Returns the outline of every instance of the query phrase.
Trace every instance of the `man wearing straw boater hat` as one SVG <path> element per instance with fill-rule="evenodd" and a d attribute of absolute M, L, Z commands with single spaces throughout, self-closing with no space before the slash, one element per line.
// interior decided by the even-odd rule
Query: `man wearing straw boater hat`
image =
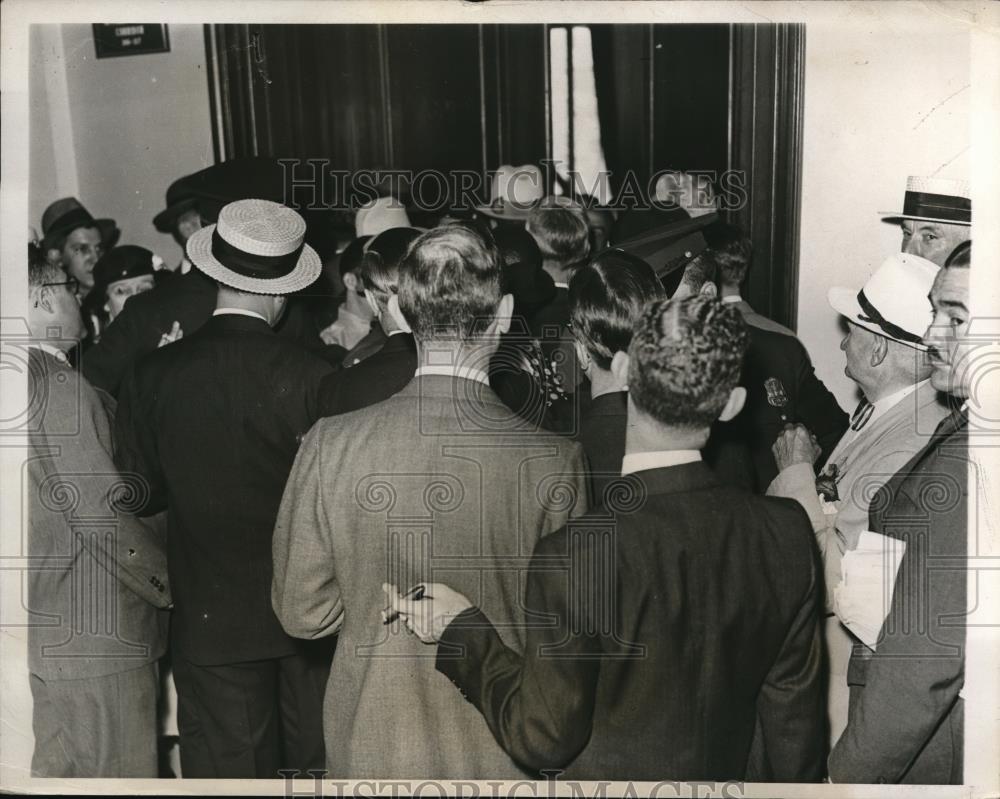
<path fill-rule="evenodd" d="M 881 485 L 926 444 L 926 436 L 949 411 L 930 382 L 931 366 L 920 338 L 929 318 L 928 296 L 939 269 L 931 261 L 901 252 L 886 259 L 861 290 L 835 287 L 829 291 L 829 303 L 846 321 L 848 332 L 840 345 L 846 356 L 846 373 L 857 385 L 864 397 L 852 417 L 850 425 L 817 477 L 814 465 L 820 448 L 805 425 L 788 426 L 775 442 L 773 450 L 780 471 L 766 493 L 796 499 L 809 514 L 824 559 L 827 593 L 828 703 L 831 743 L 837 741 L 847 722 L 848 704 L 847 665 L 851 650 L 851 637 L 841 622 L 856 630 L 850 593 L 844 594 L 842 562 L 845 551 L 857 549 L 861 536 L 869 537 L 869 501 Z"/>
<path fill-rule="evenodd" d="M 172 654 L 177 691 L 182 773 L 185 778 L 278 778 L 278 769 L 324 767 L 321 711 L 331 652 L 330 645 L 296 641 L 284 633 L 270 605 L 272 531 L 285 484 L 301 439 L 318 417 L 320 383 L 331 370 L 321 359 L 272 331 L 286 307 L 286 295 L 311 285 L 321 272 L 321 259 L 304 241 L 306 226 L 300 214 L 273 201 L 250 199 L 231 202 L 221 210 L 218 222 L 193 234 L 186 249 L 193 266 L 219 285 L 214 316 L 194 333 L 141 359 L 121 386 L 118 421 L 120 467 L 144 476 L 150 486 L 144 512 L 169 509 L 168 570 L 177 582 L 172 630 Z"/>
<path fill-rule="evenodd" d="M 883 222 L 900 225 L 902 232 L 902 251 L 925 258 L 941 267 L 958 245 L 971 238 L 971 210 L 970 189 L 967 182 L 940 178 L 918 177 L 908 177 L 902 212 L 884 213 Z"/>

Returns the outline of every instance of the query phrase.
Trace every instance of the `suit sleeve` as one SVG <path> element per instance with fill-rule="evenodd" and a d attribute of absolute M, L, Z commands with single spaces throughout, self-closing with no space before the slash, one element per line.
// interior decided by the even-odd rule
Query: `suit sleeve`
<path fill-rule="evenodd" d="M 829 773 L 834 782 L 856 783 L 899 782 L 954 706 L 964 682 L 965 617 L 967 604 L 966 567 L 934 567 L 935 553 L 949 553 L 956 561 L 967 552 L 966 502 L 958 502 L 946 512 L 928 515 L 935 551 L 927 555 L 927 528 L 915 527 L 891 531 L 908 543 L 895 583 L 889 613 L 883 625 L 880 639 L 865 671 L 865 680 L 852 704 L 848 725 L 829 757 Z M 930 503 L 949 504 L 940 491 L 947 483 L 918 483 L 921 496 L 908 496 L 906 506 L 914 509 Z M 964 492 L 965 473 L 956 477 Z M 965 462 L 957 465 L 964 471 Z"/>
<path fill-rule="evenodd" d="M 540 542 L 532 559 L 526 590 L 526 610 L 545 620 L 534 623 L 529 629 L 523 658 L 505 646 L 489 619 L 478 609 L 470 609 L 451 622 L 439 643 L 436 668 L 456 685 L 465 697 L 481 712 L 497 742 L 513 760 L 530 770 L 564 767 L 578 755 L 590 738 L 599 670 L 598 640 L 571 631 L 566 558 L 548 554 L 566 546 L 564 534 L 558 533 Z"/>
<path fill-rule="evenodd" d="M 301 445 L 286 486 L 276 521 L 272 542 L 273 567 L 272 604 L 276 615 L 286 632 L 295 637 L 309 639 L 318 638 L 338 632 L 343 620 L 342 594 L 335 575 L 330 518 L 323 505 L 323 479 L 320 447 L 321 433 L 315 426 Z"/>
<path fill-rule="evenodd" d="M 149 515 L 166 510 L 166 483 L 160 463 L 155 433 L 152 423 L 152 409 L 146 405 L 144 396 L 140 389 L 134 368 L 130 368 L 122 383 L 115 423 L 115 462 L 122 472 L 138 475 L 145 485 L 145 495 L 134 510 L 141 515 Z"/>
<path fill-rule="evenodd" d="M 45 459 L 47 472 L 64 476 L 68 483 L 79 474 L 80 488 L 75 493 L 78 503 L 67 513 L 67 530 L 71 526 L 69 518 L 114 519 L 110 528 L 95 535 L 83 535 L 81 539 L 86 551 L 128 589 L 146 601 L 158 607 L 168 607 L 171 602 L 167 572 L 165 542 L 160 528 L 137 518 L 130 512 L 144 489 L 128 475 L 121 475 L 112 458 L 109 420 L 104 406 L 93 389 L 85 383 L 80 392 L 79 429 L 71 444 L 59 445 L 58 454 L 50 453 Z"/>
<path fill-rule="evenodd" d="M 796 614 L 789 628 L 778 657 L 768 673 L 758 698 L 758 736 L 763 740 L 755 740 L 754 749 L 766 752 L 769 773 L 764 775 L 748 774 L 748 779 L 784 782 L 807 782 L 820 780 L 824 770 L 823 759 L 826 751 L 824 730 L 826 723 L 822 634 L 820 624 L 822 600 L 818 554 L 810 545 L 810 578 Z"/>
<path fill-rule="evenodd" d="M 104 330 L 99 341 L 84 353 L 81 366 L 82 373 L 94 387 L 107 392 L 113 396 L 117 396 L 125 374 L 140 353 L 147 352 L 155 348 L 156 342 L 150 344 L 148 335 L 144 335 L 138 324 L 137 308 L 127 304 L 116 320 Z"/>
<path fill-rule="evenodd" d="M 817 464 L 822 465 L 832 452 L 848 427 L 849 417 L 842 409 L 834 396 L 817 375 L 806 350 L 800 343 L 801 357 L 797 369 L 798 395 L 796 405 L 796 412 L 799 419 L 818 439 L 822 452 Z"/>

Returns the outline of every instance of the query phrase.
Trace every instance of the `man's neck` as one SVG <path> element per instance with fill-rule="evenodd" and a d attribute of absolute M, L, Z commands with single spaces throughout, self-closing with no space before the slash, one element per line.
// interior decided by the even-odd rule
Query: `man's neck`
<path fill-rule="evenodd" d="M 627 386 L 615 378 L 613 374 L 610 370 L 604 370 L 592 364 L 590 372 L 591 394 L 591 398 L 596 398 L 603 395 L 612 393 L 625 391 Z"/>
<path fill-rule="evenodd" d="M 349 313 L 364 320 L 370 320 L 372 316 L 370 307 L 364 297 L 360 296 L 353 292 L 349 291 L 346 295 L 342 308 Z"/>
<path fill-rule="evenodd" d="M 878 385 L 867 386 L 861 386 L 861 390 L 868 402 L 873 404 L 881 400 L 913 386 L 925 380 L 928 376 L 917 376 L 904 379 L 898 379 L 886 380 L 882 383 Z"/>
<path fill-rule="evenodd" d="M 720 299 L 731 297 L 741 297 L 740 287 L 738 285 L 722 284 L 720 291 Z"/>
<path fill-rule="evenodd" d="M 560 284 L 568 284 L 571 276 L 571 272 L 563 267 L 557 262 L 552 260 L 547 259 L 543 261 L 543 268 L 552 278 L 555 283 Z"/>
<path fill-rule="evenodd" d="M 451 341 L 434 340 L 422 341 L 418 339 L 416 343 L 418 355 L 418 368 L 423 366 L 438 367 L 453 367 L 457 369 L 465 367 L 485 370 L 485 365 L 489 363 L 497 348 L 497 342 L 492 341 L 469 345 L 458 345 Z"/>
<path fill-rule="evenodd" d="M 706 444 L 709 433 L 709 428 L 694 430 L 663 425 L 637 409 L 630 397 L 628 404 L 628 418 L 626 431 L 625 454 L 635 454 L 645 452 L 685 450 L 701 450 Z"/>

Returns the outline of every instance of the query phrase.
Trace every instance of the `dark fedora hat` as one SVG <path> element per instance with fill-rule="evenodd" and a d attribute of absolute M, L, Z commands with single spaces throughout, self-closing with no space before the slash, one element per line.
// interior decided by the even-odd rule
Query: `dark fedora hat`
<path fill-rule="evenodd" d="M 57 200 L 49 205 L 42 214 L 43 250 L 53 249 L 57 238 L 67 236 L 75 230 L 84 227 L 99 229 L 104 249 L 112 248 L 121 234 L 114 219 L 95 219 L 76 198 L 70 197 Z"/>
<path fill-rule="evenodd" d="M 160 233 L 173 233 L 178 218 L 189 210 L 199 210 L 199 199 L 195 175 L 187 175 L 174 181 L 168 188 L 166 194 L 166 208 L 153 218 L 153 224 Z"/>
<path fill-rule="evenodd" d="M 162 262 L 152 251 L 138 245 L 122 245 L 111 249 L 98 260 L 93 269 L 94 284 L 87 296 L 87 301 L 93 301 L 100 305 L 105 301 L 104 293 L 111 284 L 118 281 L 148 275 L 153 276 Z"/>

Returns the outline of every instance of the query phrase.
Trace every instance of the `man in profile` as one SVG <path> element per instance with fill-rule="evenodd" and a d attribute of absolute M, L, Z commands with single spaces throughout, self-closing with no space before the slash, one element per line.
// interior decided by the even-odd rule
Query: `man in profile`
<path fill-rule="evenodd" d="M 628 358 L 628 426 L 622 476 L 633 487 L 538 543 L 527 576 L 524 604 L 533 617 L 549 621 L 529 627 L 523 655 L 506 645 L 489 609 L 440 583 L 422 585 L 423 599 L 402 597 L 394 584 L 385 586 L 390 606 L 424 642 L 437 642 L 436 666 L 482 714 L 494 736 L 515 761 L 534 772 L 562 768 L 573 779 L 815 781 L 823 776 L 822 650 L 820 633 L 821 575 L 810 525 L 804 512 L 791 500 L 760 497 L 720 483 L 700 457 L 712 423 L 739 413 L 745 392 L 737 384 L 747 337 L 739 312 L 703 295 L 679 300 L 659 300 L 648 306 L 632 340 Z"/>
<path fill-rule="evenodd" d="M 585 484 L 580 446 L 563 438 L 529 431 L 490 388 L 486 370 L 511 317 L 512 297 L 501 293 L 501 258 L 494 244 L 469 227 L 453 225 L 428 231 L 413 242 L 399 272 L 399 308 L 417 340 L 419 365 L 414 378 L 402 391 L 376 405 L 319 421 L 305 438 L 288 481 L 274 533 L 273 606 L 283 626 L 291 635 L 314 639 L 340 632 L 324 708 L 328 771 L 335 776 L 359 778 L 517 778 L 524 775 L 496 743 L 481 718 L 436 671 L 426 649 L 398 624 L 382 625 L 383 582 L 411 587 L 423 580 L 447 580 L 470 595 L 498 622 L 509 645 L 519 652 L 525 644 L 517 563 L 525 563 L 538 540 L 584 510 Z"/>

